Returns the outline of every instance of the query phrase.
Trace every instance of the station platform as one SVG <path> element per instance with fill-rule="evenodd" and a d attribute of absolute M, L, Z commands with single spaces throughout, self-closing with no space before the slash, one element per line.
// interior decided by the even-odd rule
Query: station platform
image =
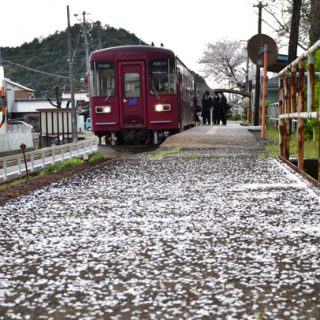
<path fill-rule="evenodd" d="M 247 148 L 261 148 L 258 143 L 254 135 L 250 132 L 246 126 L 242 126 L 239 122 L 231 121 L 225 126 L 209 125 L 200 125 L 175 135 L 169 137 L 162 143 L 161 147 L 172 147 L 179 146 L 185 148 L 217 148 L 224 147 Z"/>

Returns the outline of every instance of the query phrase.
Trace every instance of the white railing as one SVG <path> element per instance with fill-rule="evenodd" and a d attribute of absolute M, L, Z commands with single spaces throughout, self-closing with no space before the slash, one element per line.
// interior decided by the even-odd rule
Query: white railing
<path fill-rule="evenodd" d="M 84 141 L 46 148 L 25 153 L 26 157 L 27 168 L 30 173 L 38 171 L 49 165 L 69 159 L 77 157 L 84 157 L 96 152 L 98 149 L 98 144 L 97 140 L 84 140 Z M 15 155 L 0 158 L 0 183 L 21 176 L 26 175 L 26 171 L 24 159 L 22 152 Z"/>

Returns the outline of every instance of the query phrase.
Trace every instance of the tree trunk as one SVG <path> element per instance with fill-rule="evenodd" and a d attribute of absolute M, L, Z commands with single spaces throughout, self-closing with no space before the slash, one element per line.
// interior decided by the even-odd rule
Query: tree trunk
<path fill-rule="evenodd" d="M 288 64 L 289 64 L 296 59 L 297 55 L 297 51 L 299 34 L 300 16 L 301 10 L 302 0 L 293 0 L 292 9 L 292 16 L 291 21 L 290 36 L 289 40 L 288 57 Z"/>
<path fill-rule="evenodd" d="M 310 41 L 310 45 L 313 45 L 316 41 L 320 40 L 320 0 L 311 0 L 311 6 L 310 25 L 309 35 Z"/>

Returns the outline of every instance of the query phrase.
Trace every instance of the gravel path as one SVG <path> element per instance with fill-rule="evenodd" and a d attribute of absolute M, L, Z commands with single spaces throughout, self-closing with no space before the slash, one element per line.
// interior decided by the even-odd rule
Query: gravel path
<path fill-rule="evenodd" d="M 182 135 L 169 138 L 162 149 L 115 160 L 102 167 L 75 177 L 71 177 L 19 199 L 10 201 L 0 209 L 0 319 L 273 319 L 320 319 L 320 192 L 276 160 L 264 159 L 262 150 L 244 129 L 231 125 L 224 128 L 197 127 L 192 141 L 183 145 Z M 176 148 L 180 143 L 184 148 L 180 150 Z M 219 144 L 225 138 L 226 145 Z"/>

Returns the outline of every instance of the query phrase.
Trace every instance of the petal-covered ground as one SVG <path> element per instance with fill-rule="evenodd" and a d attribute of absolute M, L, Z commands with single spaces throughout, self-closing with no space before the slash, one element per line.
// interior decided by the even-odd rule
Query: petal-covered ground
<path fill-rule="evenodd" d="M 112 161 L 93 171 L 69 178 L 22 198 L 8 202 L 0 211 L 0 319 L 298 319 L 320 319 L 320 192 L 276 160 L 260 159 L 260 151 L 226 147 L 212 149 L 172 150 L 144 153 Z"/>

